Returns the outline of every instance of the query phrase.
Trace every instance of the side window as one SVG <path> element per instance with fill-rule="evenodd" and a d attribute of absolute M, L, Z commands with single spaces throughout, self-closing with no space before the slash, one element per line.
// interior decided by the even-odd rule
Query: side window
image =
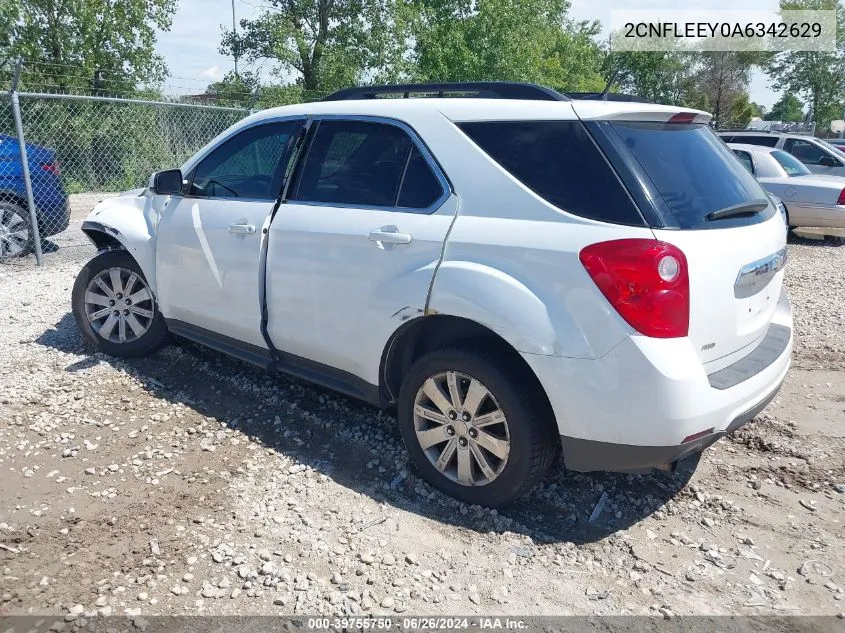
<path fill-rule="evenodd" d="M 522 183 L 548 202 L 563 210 L 583 217 L 611 223 L 642 226 L 643 220 L 612 168 L 606 161 L 580 121 L 496 121 L 460 123 L 459 127 L 489 156 Z"/>
<path fill-rule="evenodd" d="M 818 165 L 823 157 L 828 154 L 820 147 L 811 142 L 799 139 L 790 138 L 785 141 L 784 149 L 805 164 L 812 165 Z"/>
<path fill-rule="evenodd" d="M 751 155 L 747 152 L 739 150 L 733 150 L 733 152 L 746 169 L 751 173 L 754 174 L 755 172 Z"/>
<path fill-rule="evenodd" d="M 407 133 L 397 126 L 366 121 L 345 120 L 324 120 L 320 123 L 310 147 L 292 200 L 333 204 L 387 207 L 427 208 L 444 192 L 439 182 Z"/>
<path fill-rule="evenodd" d="M 397 206 L 405 208 L 419 209 L 430 207 L 443 194 L 443 188 L 419 150 L 414 146 L 411 151 L 407 164 L 402 182 Z"/>
<path fill-rule="evenodd" d="M 237 134 L 215 149 L 200 162 L 194 170 L 189 191 L 190 196 L 275 200 L 280 192 L 285 166 L 280 164 L 289 140 L 302 121 L 284 121 L 254 126 Z"/>

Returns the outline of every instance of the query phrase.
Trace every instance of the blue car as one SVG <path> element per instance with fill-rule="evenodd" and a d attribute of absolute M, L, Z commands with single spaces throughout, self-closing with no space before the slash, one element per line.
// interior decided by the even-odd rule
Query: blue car
<path fill-rule="evenodd" d="M 23 177 L 22 165 L 17 138 L 0 133 L 0 260 L 26 255 L 32 251 L 34 242 Z M 39 231 L 42 238 L 57 234 L 65 230 L 69 223 L 69 211 L 68 198 L 61 183 L 59 165 L 54 151 L 28 142 L 26 146 Z"/>

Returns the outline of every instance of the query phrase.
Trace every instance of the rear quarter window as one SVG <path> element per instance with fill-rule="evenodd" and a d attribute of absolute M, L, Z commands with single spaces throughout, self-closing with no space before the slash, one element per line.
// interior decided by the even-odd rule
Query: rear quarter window
<path fill-rule="evenodd" d="M 469 122 L 459 124 L 460 129 L 488 155 L 513 176 L 539 196 L 560 209 L 582 217 L 610 223 L 643 226 L 645 222 L 619 179 L 580 121 L 495 121 L 491 122 Z"/>

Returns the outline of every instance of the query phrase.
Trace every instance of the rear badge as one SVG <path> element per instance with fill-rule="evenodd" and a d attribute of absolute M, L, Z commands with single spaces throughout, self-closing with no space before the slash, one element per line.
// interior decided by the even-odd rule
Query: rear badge
<path fill-rule="evenodd" d="M 703 351 L 707 351 L 712 349 L 715 348 L 716 344 L 715 342 L 712 342 L 702 346 L 701 350 Z"/>
<path fill-rule="evenodd" d="M 785 247 L 777 252 L 764 258 L 747 264 L 740 269 L 734 287 L 734 293 L 736 298 L 746 298 L 755 294 L 767 284 L 773 275 L 784 268 L 787 258 L 787 253 Z"/>

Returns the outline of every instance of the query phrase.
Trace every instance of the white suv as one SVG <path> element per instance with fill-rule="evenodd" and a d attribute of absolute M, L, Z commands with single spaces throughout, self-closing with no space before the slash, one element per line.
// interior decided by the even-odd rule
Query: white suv
<path fill-rule="evenodd" d="M 505 504 L 531 489 L 560 453 L 568 469 L 630 471 L 669 466 L 750 420 L 774 397 L 789 367 L 792 338 L 791 308 L 782 286 L 786 233 L 783 219 L 758 184 L 709 128 L 707 113 L 642 103 L 572 100 L 545 88 L 523 84 L 483 83 L 360 88 L 344 91 L 321 102 L 281 107 L 257 113 L 224 132 L 179 169 L 154 174 L 149 188 L 105 201 L 91 213 L 82 228 L 102 251 L 82 269 L 73 289 L 73 310 L 84 337 L 105 353 L 127 357 L 152 351 L 171 332 L 267 368 L 296 375 L 381 407 L 394 407 L 411 460 L 428 483 L 464 501 L 491 506 Z M 397 95 L 442 93 L 434 98 L 382 98 Z"/>

